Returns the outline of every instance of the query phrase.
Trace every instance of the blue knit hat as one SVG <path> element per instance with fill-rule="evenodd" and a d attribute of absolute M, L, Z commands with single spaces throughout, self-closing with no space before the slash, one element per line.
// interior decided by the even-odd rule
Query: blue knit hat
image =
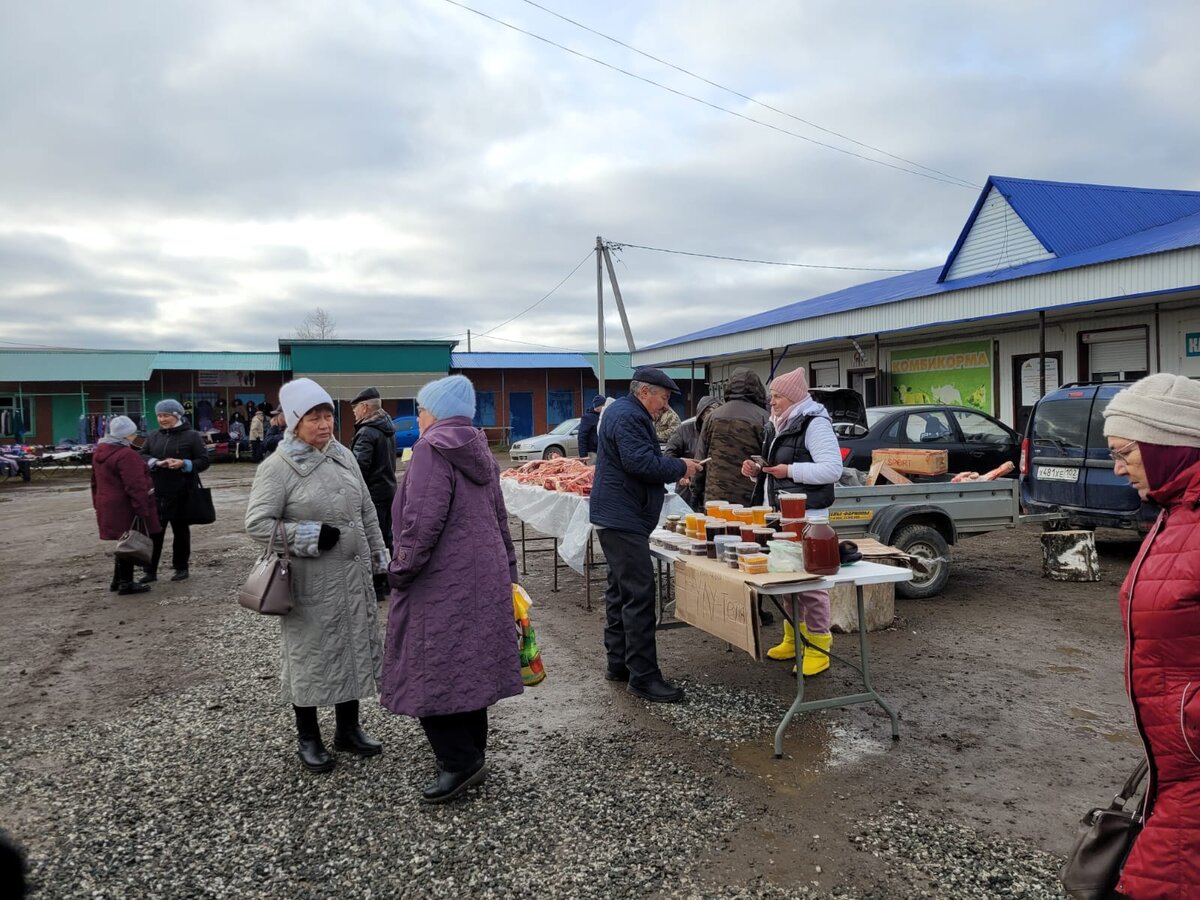
<path fill-rule="evenodd" d="M 163 399 L 155 405 L 155 414 L 170 414 L 182 420 L 185 415 L 184 407 L 176 400 L 172 399 Z"/>
<path fill-rule="evenodd" d="M 465 376 L 457 374 L 427 383 L 418 393 L 417 404 L 439 420 L 456 416 L 463 416 L 473 420 L 475 412 L 475 392 L 472 382 Z"/>

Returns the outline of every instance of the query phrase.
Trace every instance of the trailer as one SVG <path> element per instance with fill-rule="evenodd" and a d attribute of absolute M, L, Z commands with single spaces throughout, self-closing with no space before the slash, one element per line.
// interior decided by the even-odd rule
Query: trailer
<path fill-rule="evenodd" d="M 927 598 L 940 593 L 950 576 L 950 547 L 962 538 L 1002 529 L 1011 529 L 1028 522 L 1045 522 L 1060 518 L 1059 514 L 1021 516 L 1019 481 L 1010 477 L 995 480 L 957 483 L 928 481 L 904 485 L 880 484 L 872 486 L 836 485 L 834 502 L 829 509 L 830 523 L 843 539 L 868 536 L 916 557 L 920 562 L 911 581 L 897 584 L 898 594 L 909 598 Z"/>

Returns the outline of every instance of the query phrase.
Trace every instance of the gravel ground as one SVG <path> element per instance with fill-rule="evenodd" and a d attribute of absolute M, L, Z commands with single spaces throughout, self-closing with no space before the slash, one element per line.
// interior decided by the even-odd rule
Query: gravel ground
<path fill-rule="evenodd" d="M 771 735 L 794 689 L 783 664 L 755 664 L 693 628 L 660 634 L 664 666 L 689 692 L 684 706 L 645 704 L 602 680 L 601 610 L 583 611 L 581 580 L 560 572 L 563 590 L 554 595 L 543 559 L 527 579 L 550 675 L 546 683 L 493 710 L 492 777 L 465 802 L 431 809 L 416 799 L 434 768 L 419 725 L 364 703 L 364 725 L 385 742 L 385 755 L 368 761 L 342 755 L 330 776 L 311 776 L 295 761 L 292 713 L 278 702 L 276 625 L 237 608 L 231 592 L 258 551 L 239 529 L 249 479 L 220 471 L 212 477 L 223 526 L 197 530 L 192 579 L 128 599 L 107 593 L 110 565 L 96 542 L 86 491 L 55 487 L 17 496 L 3 514 L 16 523 L 0 562 L 9 589 L 0 596 L 0 672 L 11 689 L 0 696 L 0 823 L 28 849 L 37 896 L 51 898 L 330 897 L 509 897 L 848 898 L 1062 897 L 1054 871 L 1083 809 L 1106 798 L 1138 749 L 1120 690 L 1120 630 L 1111 599 L 1136 545 L 1106 542 L 1104 585 L 1053 585 L 1014 615 L 1010 575 L 1036 557 L 1036 534 L 977 539 L 958 559 L 955 578 L 942 599 L 899 605 L 906 626 L 874 636 L 872 647 L 880 687 L 901 712 L 902 741 L 888 741 L 886 716 L 869 706 L 807 715 L 788 730 L 783 761 L 770 756 Z M 813 683 L 813 697 L 853 687 L 846 674 L 833 671 Z M 1013 624 L 1021 625 L 1020 657 L 1008 654 Z"/>
<path fill-rule="evenodd" d="M 341 755 L 335 773 L 320 778 L 301 771 L 293 759 L 291 714 L 277 703 L 274 624 L 233 612 L 201 640 L 210 664 L 224 677 L 170 698 L 151 698 L 127 718 L 60 729 L 39 728 L 0 737 L 0 752 L 9 763 L 0 774 L 0 791 L 39 825 L 30 855 L 33 883 L 44 897 L 428 897 L 433 896 L 508 897 L 531 890 L 550 897 L 640 897 L 655 895 L 695 898 L 882 897 L 896 894 L 829 893 L 819 887 L 820 865 L 814 867 L 814 885 L 784 889 L 761 877 L 742 885 L 717 885 L 695 878 L 692 862 L 724 843 L 748 812 L 693 767 L 663 757 L 619 729 L 584 731 L 538 725 L 538 690 L 500 706 L 493 718 L 492 775 L 470 803 L 430 809 L 417 802 L 417 791 L 433 773 L 429 752 L 417 723 L 364 704 L 364 724 L 387 744 L 384 757 L 366 761 Z M 1045 853 L 922 816 L 897 803 L 886 815 L 866 821 L 854 841 L 860 850 L 905 869 L 912 875 L 914 897 L 1057 897 L 1056 860 Z M 779 711 L 779 698 L 720 686 L 689 683 L 687 705 L 646 707 L 685 734 L 729 743 L 755 736 Z"/>
<path fill-rule="evenodd" d="M 537 727 L 537 692 L 500 705 L 494 718 L 490 777 L 472 803 L 430 809 L 417 802 L 417 792 L 433 775 L 431 756 L 418 724 L 364 703 L 364 726 L 385 742 L 385 756 L 367 761 L 341 755 L 335 773 L 320 778 L 301 771 L 293 758 L 292 717 L 276 701 L 275 644 L 271 624 L 233 613 L 203 641 L 212 663 L 226 678 L 171 698 L 151 700 L 127 719 L 64 729 L 41 729 L 0 737 L 0 752 L 9 763 L 0 774 L 0 791 L 40 824 L 30 855 L 34 882 L 45 897 L 359 897 L 432 896 L 508 897 L 529 892 L 566 897 L 639 897 L 671 889 L 689 863 L 745 816 L 734 801 L 716 794 L 710 779 L 621 735 Z"/>

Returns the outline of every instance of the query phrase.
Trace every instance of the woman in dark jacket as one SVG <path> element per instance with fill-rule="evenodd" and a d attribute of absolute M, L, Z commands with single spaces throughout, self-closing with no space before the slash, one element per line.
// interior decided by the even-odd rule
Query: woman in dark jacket
<path fill-rule="evenodd" d="M 155 582 L 164 542 L 166 525 L 170 523 L 173 533 L 173 582 L 187 579 L 191 547 L 187 500 L 196 475 L 209 467 L 209 459 L 202 437 L 185 422 L 183 406 L 177 401 L 168 399 L 157 403 L 155 410 L 160 430 L 149 435 L 142 450 L 152 475 L 162 529 L 154 538 L 153 557 L 140 583 Z"/>
<path fill-rule="evenodd" d="M 471 382 L 460 374 L 427 383 L 417 395 L 420 434 L 393 506 L 394 556 L 388 571 L 392 592 L 384 656 L 382 704 L 393 712 L 419 718 L 438 762 L 438 776 L 421 792 L 424 803 L 449 801 L 486 777 L 487 709 L 499 700 L 523 692 L 512 596 L 517 577 L 516 558 L 499 483 L 499 470 L 482 431 L 472 426 L 476 396 Z"/>
<path fill-rule="evenodd" d="M 1120 608 L 1126 636 L 1126 685 L 1149 766 L 1149 783 L 1144 804 L 1144 823 L 1123 866 L 1116 893 L 1129 898 L 1200 897 L 1200 382 L 1165 373 L 1146 377 L 1116 395 L 1104 410 L 1104 431 L 1117 475 L 1126 476 L 1142 498 L 1153 502 L 1161 509 L 1120 590 Z"/>
<path fill-rule="evenodd" d="M 101 540 L 118 540 L 130 527 L 135 516 L 142 519 L 145 532 L 153 537 L 161 532 L 154 496 L 154 490 L 143 460 L 131 444 L 137 428 L 132 420 L 124 416 L 117 416 L 111 420 L 106 434 L 100 441 L 93 456 L 91 490 Z M 124 595 L 150 591 L 149 585 L 133 583 L 133 559 L 116 558 L 110 589 Z"/>

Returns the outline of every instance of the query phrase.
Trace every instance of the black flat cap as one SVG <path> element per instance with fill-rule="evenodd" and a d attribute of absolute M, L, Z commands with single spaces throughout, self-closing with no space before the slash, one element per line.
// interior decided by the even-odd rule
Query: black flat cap
<path fill-rule="evenodd" d="M 632 380 L 664 388 L 676 394 L 682 394 L 681 390 L 675 382 L 659 369 L 651 367 L 641 367 L 634 372 Z"/>
<path fill-rule="evenodd" d="M 374 387 L 367 387 L 356 396 L 355 396 L 351 402 L 354 405 L 367 400 L 380 398 L 379 391 Z"/>

